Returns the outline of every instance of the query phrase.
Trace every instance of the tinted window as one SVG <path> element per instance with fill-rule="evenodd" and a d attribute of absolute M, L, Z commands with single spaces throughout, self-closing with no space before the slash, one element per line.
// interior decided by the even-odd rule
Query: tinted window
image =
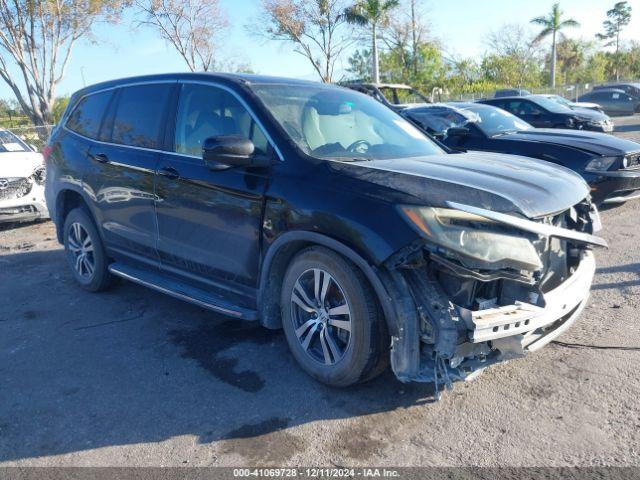
<path fill-rule="evenodd" d="M 506 110 L 516 115 L 520 116 L 536 114 L 542 113 L 542 109 L 534 103 L 529 101 L 513 100 L 514 101 L 509 101 Z"/>
<path fill-rule="evenodd" d="M 601 100 L 605 99 L 606 95 L 605 95 L 601 92 L 594 92 L 583 95 L 580 99 L 580 100 L 586 101 L 593 100 Z"/>
<path fill-rule="evenodd" d="M 198 156 L 202 155 L 202 145 L 205 139 L 216 136 L 225 135 L 237 135 L 253 140 L 257 154 L 266 154 L 268 149 L 268 142 L 264 134 L 248 112 L 233 95 L 225 90 L 211 86 L 192 84 L 184 84 L 181 91 L 175 132 L 175 152 Z"/>
<path fill-rule="evenodd" d="M 113 126 L 112 141 L 119 144 L 148 148 L 159 148 L 161 141 L 160 137 L 166 108 L 172 85 L 168 84 L 150 84 L 123 88 L 119 95 Z"/>
<path fill-rule="evenodd" d="M 113 91 L 92 94 L 82 99 L 67 120 L 66 127 L 71 130 L 89 138 L 97 138 L 103 116 L 106 110 Z"/>
<path fill-rule="evenodd" d="M 490 105 L 492 105 L 502 109 L 507 109 L 505 101 L 495 101 L 490 103 Z"/>

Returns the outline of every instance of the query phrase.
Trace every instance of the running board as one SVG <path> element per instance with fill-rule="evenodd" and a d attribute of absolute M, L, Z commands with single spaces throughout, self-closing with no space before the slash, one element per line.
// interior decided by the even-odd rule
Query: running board
<path fill-rule="evenodd" d="M 157 274 L 119 263 L 114 263 L 109 266 L 109 271 L 113 274 L 125 279 L 179 299 L 213 311 L 219 313 L 240 319 L 249 320 L 257 320 L 257 312 L 253 310 L 237 306 L 226 301 L 220 297 L 170 278 L 163 277 Z"/>

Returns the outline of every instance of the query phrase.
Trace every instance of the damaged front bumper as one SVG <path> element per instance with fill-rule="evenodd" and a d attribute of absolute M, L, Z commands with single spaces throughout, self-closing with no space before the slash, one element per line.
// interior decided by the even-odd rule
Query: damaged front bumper
<path fill-rule="evenodd" d="M 578 317 L 586 304 L 595 272 L 595 260 L 592 252 L 585 252 L 583 259 L 576 271 L 563 284 L 543 295 L 546 305 L 542 307 L 522 302 L 518 302 L 513 305 L 472 312 L 467 310 L 460 313 L 469 331 L 469 343 L 476 344 L 490 341 L 492 347 L 500 352 L 500 361 L 522 356 L 528 352 L 537 350 L 547 344 L 570 327 Z"/>
<path fill-rule="evenodd" d="M 391 363 L 395 374 L 403 382 L 416 381 L 442 383 L 475 377 L 491 364 L 521 357 L 544 346 L 564 332 L 576 321 L 587 302 L 596 267 L 591 245 L 607 245 L 604 241 L 585 232 L 574 231 L 550 225 L 527 225 L 523 219 L 521 228 L 537 229 L 541 236 L 548 238 L 548 249 L 555 241 L 556 253 L 567 268 L 563 273 L 550 267 L 546 279 L 533 276 L 528 284 L 524 279 L 501 272 L 474 272 L 456 266 L 455 262 L 444 260 L 423 246 L 409 249 L 414 253 L 407 253 L 388 262 L 386 266 L 387 284 L 396 303 L 397 321 L 392 337 Z M 485 294 L 490 291 L 496 297 L 489 299 Z M 500 213 L 493 217 L 500 221 Z"/>
<path fill-rule="evenodd" d="M 5 179 L 5 189 L 0 188 L 0 223 L 11 222 L 23 222 L 49 218 L 49 213 L 46 204 L 44 194 L 44 186 L 34 182 L 29 178 L 22 179 Z M 20 181 L 25 184 L 19 188 L 12 188 L 12 182 L 17 184 Z"/>

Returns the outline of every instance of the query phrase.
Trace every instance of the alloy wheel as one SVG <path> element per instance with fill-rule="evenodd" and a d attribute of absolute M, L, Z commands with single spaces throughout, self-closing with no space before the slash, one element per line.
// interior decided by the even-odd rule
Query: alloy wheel
<path fill-rule="evenodd" d="M 307 270 L 301 274 L 295 282 L 291 297 L 292 320 L 296 336 L 306 354 L 316 361 L 326 365 L 333 365 L 339 362 L 344 356 L 350 343 L 352 326 L 350 308 L 343 290 L 336 280 L 325 270 L 315 268 Z"/>
<path fill-rule="evenodd" d="M 78 274 L 84 278 L 91 278 L 95 270 L 94 248 L 90 235 L 81 223 L 76 222 L 71 224 L 68 235 L 68 248 L 72 256 L 73 262 L 73 267 Z"/>

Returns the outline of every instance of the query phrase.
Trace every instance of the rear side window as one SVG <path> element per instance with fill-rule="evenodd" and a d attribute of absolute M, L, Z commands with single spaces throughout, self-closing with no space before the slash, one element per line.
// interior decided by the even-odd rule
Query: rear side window
<path fill-rule="evenodd" d="M 159 148 L 161 144 L 161 136 L 163 128 L 166 108 L 173 84 L 152 84 L 127 87 L 123 88 L 120 92 L 113 122 L 112 139 L 113 143 L 131 146 L 155 149 Z"/>
<path fill-rule="evenodd" d="M 67 128 L 79 134 L 92 139 L 97 139 L 102 119 L 107 108 L 113 91 L 108 91 L 89 95 L 83 98 L 78 104 L 69 117 L 66 123 Z"/>

